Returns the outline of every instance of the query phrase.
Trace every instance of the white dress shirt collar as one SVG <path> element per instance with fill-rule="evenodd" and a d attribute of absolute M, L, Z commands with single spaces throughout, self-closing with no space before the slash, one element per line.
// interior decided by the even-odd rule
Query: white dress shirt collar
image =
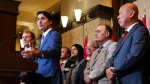
<path fill-rule="evenodd" d="M 42 34 L 43 36 L 44 34 L 44 37 L 47 35 L 50 30 L 52 30 L 52 28 L 49 28 L 47 31 Z"/>
<path fill-rule="evenodd" d="M 133 24 L 128 28 L 127 28 L 126 32 L 127 30 L 129 32 L 133 26 L 137 24 L 139 22 L 137 22 Z"/>
<path fill-rule="evenodd" d="M 109 40 L 102 45 L 100 45 L 104 47 L 103 48 L 112 40 Z"/>

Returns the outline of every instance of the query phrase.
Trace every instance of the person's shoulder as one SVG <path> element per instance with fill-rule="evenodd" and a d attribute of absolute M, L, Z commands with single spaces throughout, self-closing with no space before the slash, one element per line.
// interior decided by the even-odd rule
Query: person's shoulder
<path fill-rule="evenodd" d="M 118 43 L 116 42 L 112 42 L 111 46 L 112 45 L 116 45 Z"/>
<path fill-rule="evenodd" d="M 98 47 L 92 54 L 92 55 L 96 55 L 99 49 Z"/>
<path fill-rule="evenodd" d="M 118 43 L 111 40 L 110 41 L 109 47 L 110 46 L 112 46 L 117 44 Z"/>
<path fill-rule="evenodd" d="M 117 44 L 117 42 L 113 42 L 109 45 L 109 49 L 116 48 Z"/>
<path fill-rule="evenodd" d="M 145 33 L 149 34 L 149 30 L 145 27 L 139 24 L 138 25 L 136 28 L 135 34 L 136 33 L 138 33 L 138 35 L 141 34 Z M 140 33 L 139 34 L 139 32 L 140 32 Z"/>
<path fill-rule="evenodd" d="M 58 31 L 52 30 L 48 33 L 50 34 L 55 35 L 61 35 Z"/>
<path fill-rule="evenodd" d="M 83 59 L 82 59 L 79 64 L 81 64 L 87 60 Z"/>
<path fill-rule="evenodd" d="M 52 29 L 51 31 L 54 33 L 60 33 L 57 31 Z"/>
<path fill-rule="evenodd" d="M 138 29 L 142 29 L 147 30 L 147 28 L 138 23 L 134 26 L 134 27 Z"/>

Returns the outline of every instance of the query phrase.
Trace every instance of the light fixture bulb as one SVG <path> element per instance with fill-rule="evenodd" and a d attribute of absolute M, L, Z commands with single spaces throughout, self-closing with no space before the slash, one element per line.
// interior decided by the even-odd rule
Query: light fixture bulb
<path fill-rule="evenodd" d="M 81 16 L 82 12 L 82 10 L 80 9 L 74 9 L 74 10 L 76 21 L 80 21 Z"/>
<path fill-rule="evenodd" d="M 65 27 L 67 26 L 68 20 L 68 16 L 61 16 L 62 26 Z"/>

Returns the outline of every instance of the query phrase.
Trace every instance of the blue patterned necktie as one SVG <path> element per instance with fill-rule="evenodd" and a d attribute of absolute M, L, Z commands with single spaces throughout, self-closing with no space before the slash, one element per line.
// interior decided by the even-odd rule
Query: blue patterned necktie
<path fill-rule="evenodd" d="M 100 46 L 98 50 L 98 54 L 96 56 L 94 60 L 96 60 L 98 56 L 98 55 L 101 51 L 103 47 L 104 46 Z"/>
<path fill-rule="evenodd" d="M 98 49 L 98 54 L 99 54 L 103 47 L 104 46 L 100 46 L 99 51 Z"/>

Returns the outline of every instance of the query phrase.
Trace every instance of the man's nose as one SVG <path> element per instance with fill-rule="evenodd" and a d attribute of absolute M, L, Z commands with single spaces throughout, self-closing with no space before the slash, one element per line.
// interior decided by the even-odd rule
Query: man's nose
<path fill-rule="evenodd" d="M 25 41 L 25 38 L 21 39 L 24 41 Z"/>
<path fill-rule="evenodd" d="M 42 20 L 41 19 L 37 22 L 42 23 Z"/>

